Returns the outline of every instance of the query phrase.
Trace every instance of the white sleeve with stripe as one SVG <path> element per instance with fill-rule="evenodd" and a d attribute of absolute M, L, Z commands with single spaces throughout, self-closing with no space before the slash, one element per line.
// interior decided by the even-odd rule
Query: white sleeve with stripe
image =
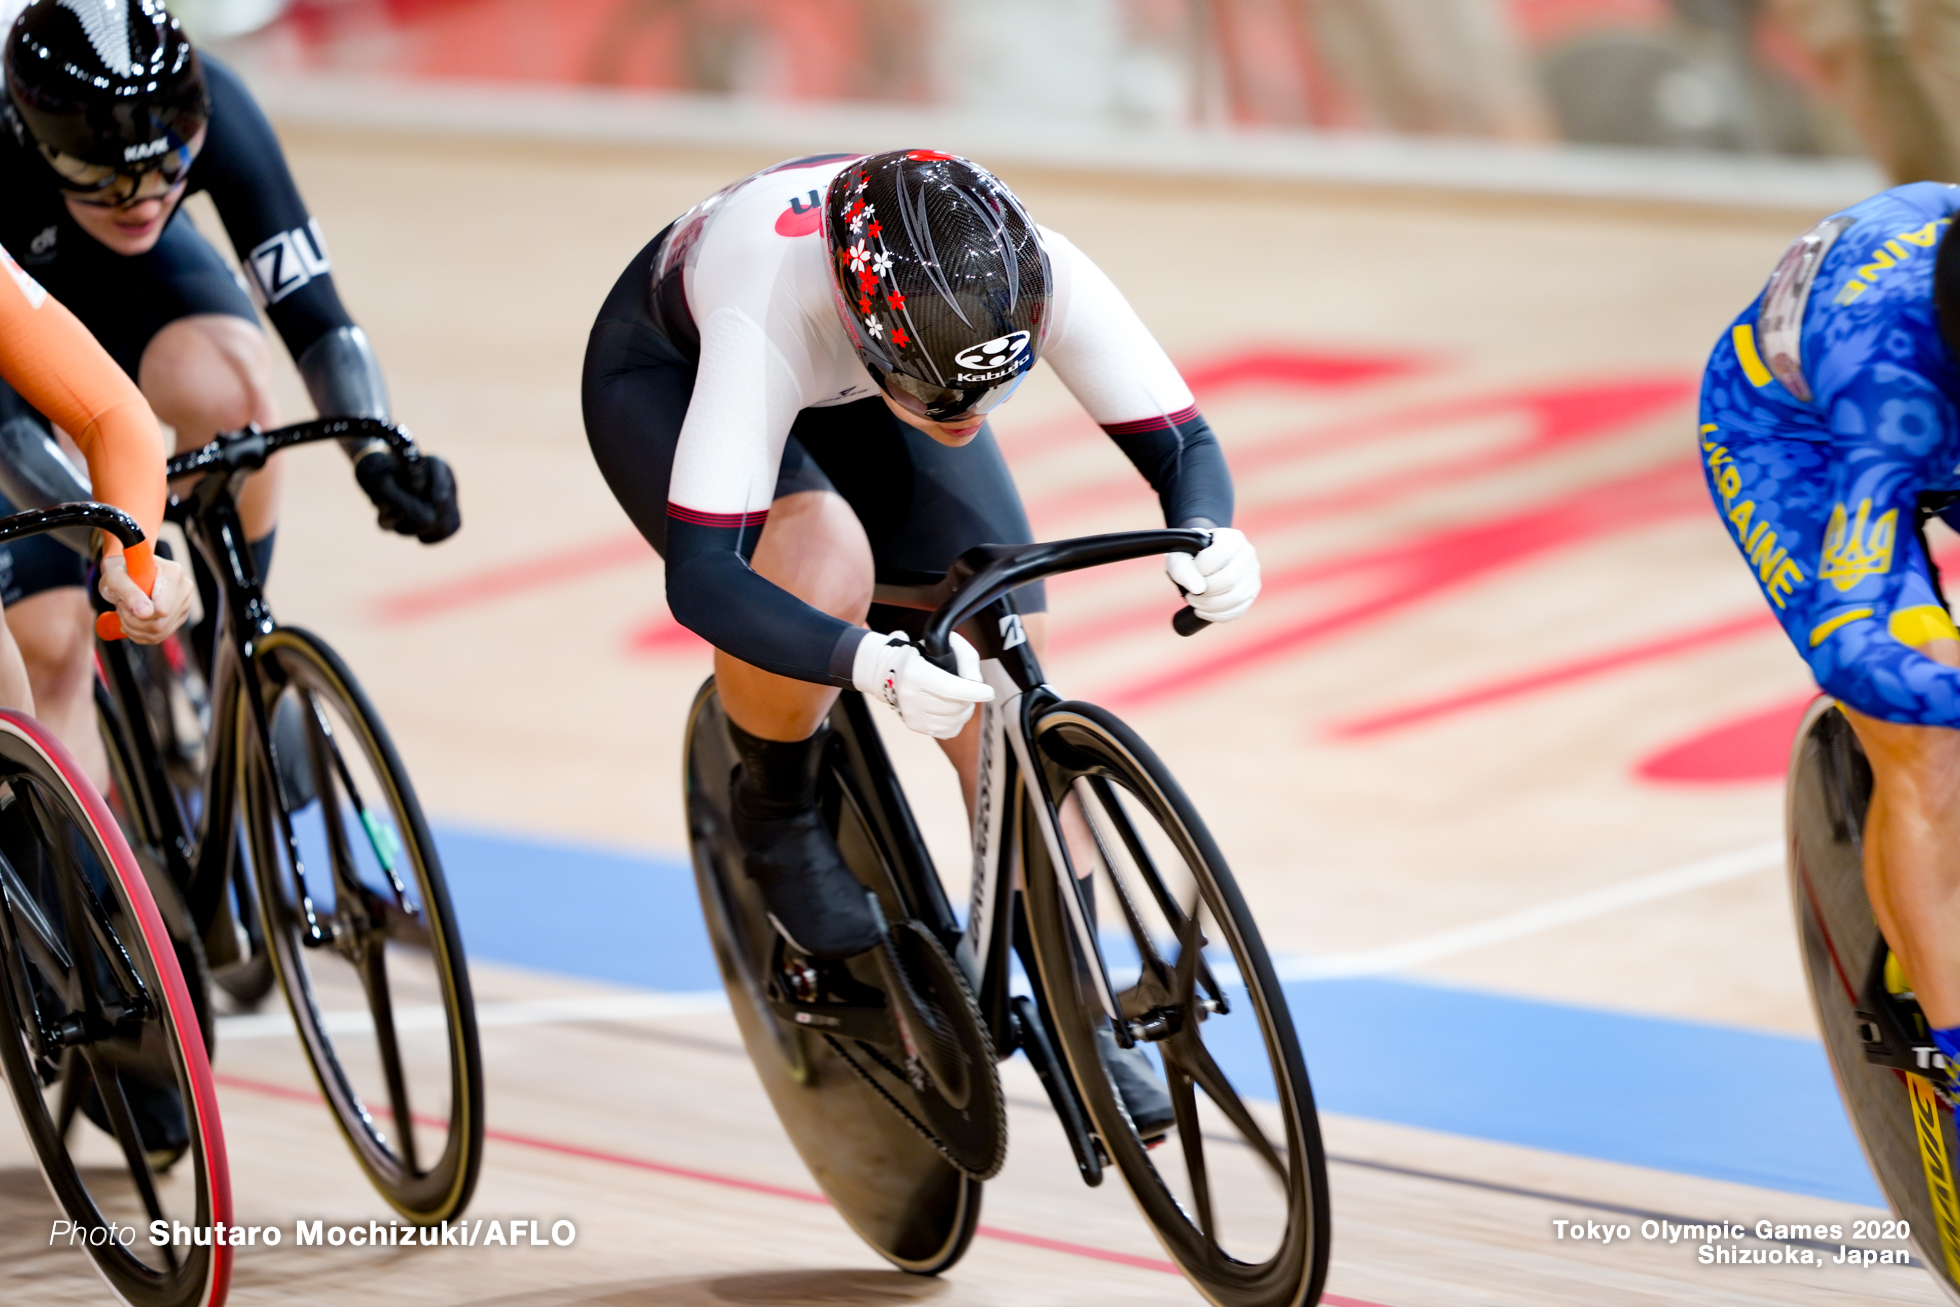
<path fill-rule="evenodd" d="M 1192 393 L 1161 346 L 1105 273 L 1060 233 L 1040 229 L 1055 278 L 1055 318 L 1043 355 L 1070 391 L 1100 425 L 1121 424 L 1180 415 L 1194 407 Z"/>
<path fill-rule="evenodd" d="M 700 327 L 701 351 L 695 383 L 676 449 L 669 490 L 670 503 L 702 514 L 743 515 L 764 512 L 770 507 L 785 441 L 805 400 L 792 368 L 758 323 L 736 308 L 715 310 Z"/>

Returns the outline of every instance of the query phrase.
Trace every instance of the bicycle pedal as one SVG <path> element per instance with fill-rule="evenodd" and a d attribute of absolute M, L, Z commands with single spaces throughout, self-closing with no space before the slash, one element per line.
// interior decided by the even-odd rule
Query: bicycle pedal
<path fill-rule="evenodd" d="M 779 941 L 774 963 L 765 984 L 765 996 L 774 1014 L 785 1023 L 859 1039 L 883 1039 L 890 1023 L 883 992 L 859 982 L 843 963 L 812 959 L 791 951 Z"/>
<path fill-rule="evenodd" d="M 781 970 L 793 998 L 804 1003 L 816 1001 L 821 988 L 821 978 L 819 972 L 806 958 L 796 957 L 788 959 Z"/>
<path fill-rule="evenodd" d="M 1865 1011 L 1855 1011 L 1854 1018 L 1867 1063 L 1899 1070 L 1929 1080 L 1944 1091 L 1952 1075 L 1948 1060 L 1935 1045 L 1908 1037 L 1901 1038 L 1897 1022 L 1888 1023 L 1881 1015 Z"/>

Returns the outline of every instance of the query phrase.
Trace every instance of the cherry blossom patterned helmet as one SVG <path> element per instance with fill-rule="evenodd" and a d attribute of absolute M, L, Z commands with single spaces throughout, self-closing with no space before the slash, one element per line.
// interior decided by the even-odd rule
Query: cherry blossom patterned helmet
<path fill-rule="evenodd" d="M 1014 195 L 992 174 L 965 159 L 935 151 L 909 150 L 872 155 L 844 168 L 831 182 L 825 201 L 825 228 L 837 309 L 868 372 L 893 401 L 930 421 L 947 421 L 993 408 L 1006 399 L 1039 356 L 1049 321 L 1053 276 L 1036 227 Z"/>

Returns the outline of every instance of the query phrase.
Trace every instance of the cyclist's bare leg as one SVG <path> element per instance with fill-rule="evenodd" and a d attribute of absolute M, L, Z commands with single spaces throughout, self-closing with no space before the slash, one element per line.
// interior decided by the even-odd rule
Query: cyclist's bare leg
<path fill-rule="evenodd" d="M 8 624 L 31 691 L 34 715 L 63 742 L 98 789 L 106 793 L 109 778 L 106 749 L 99 732 L 94 701 L 93 614 L 86 589 L 75 586 L 64 586 L 28 596 L 7 609 Z"/>
<path fill-rule="evenodd" d="M 816 608 L 847 622 L 863 624 L 872 599 L 873 562 L 869 543 L 853 510 L 839 495 L 825 491 L 802 491 L 774 500 L 751 564 L 758 574 Z M 717 650 L 714 658 L 715 678 L 728 718 L 749 734 L 765 740 L 792 741 L 807 739 L 821 725 L 839 693 L 837 688 L 784 677 L 762 670 Z"/>
<path fill-rule="evenodd" d="M 1867 892 L 1884 935 L 1893 948 L 1930 1023 L 1938 1029 L 1960 1025 L 1960 730 L 1881 721 L 1840 705 L 1856 731 L 1874 771 L 1874 787 L 1864 829 L 1864 857 Z M 1920 646 L 1920 652 L 1948 666 L 1960 666 L 1960 641 L 1936 640 Z"/>
<path fill-rule="evenodd" d="M 4 617 L 0 617 L 0 706 L 31 714 L 36 710 L 30 682 L 20 651 L 9 624 Z"/>
<path fill-rule="evenodd" d="M 139 366 L 139 385 L 159 419 L 174 429 L 178 451 L 199 447 L 219 432 L 235 430 L 253 422 L 265 429 L 277 425 L 278 417 L 272 389 L 272 356 L 266 337 L 257 325 L 227 314 L 196 314 L 177 319 L 160 330 L 146 347 Z M 248 539 L 259 541 L 276 527 L 282 457 L 276 457 L 248 479 L 238 499 Z"/>
<path fill-rule="evenodd" d="M 758 574 L 824 612 L 853 623 L 864 624 L 871 603 L 874 566 L 869 544 L 855 513 L 841 497 L 825 491 L 803 491 L 774 500 L 751 565 Z M 762 739 L 784 741 L 805 740 L 818 728 L 835 702 L 838 689 L 768 673 L 718 650 L 715 655 L 715 677 L 726 713 L 737 726 Z M 970 815 L 976 789 L 980 713 L 976 714 L 959 736 L 939 743 L 957 771 Z M 1046 614 L 1027 614 L 1023 624 L 1038 657 L 1045 650 Z"/>

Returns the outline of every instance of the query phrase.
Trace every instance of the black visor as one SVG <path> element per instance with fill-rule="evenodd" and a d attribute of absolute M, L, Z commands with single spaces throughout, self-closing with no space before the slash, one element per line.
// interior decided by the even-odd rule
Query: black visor
<path fill-rule="evenodd" d="M 866 364 L 883 391 L 909 412 L 933 422 L 949 422 L 975 414 L 985 415 L 1009 398 L 1026 374 L 1024 370 L 986 386 L 966 389 L 949 388 L 932 385 L 901 373 L 883 371 Z"/>
<path fill-rule="evenodd" d="M 119 201 L 136 196 L 143 178 L 154 173 L 161 177 L 167 188 L 173 187 L 185 179 L 202 143 L 201 138 L 194 138 L 189 143 L 168 142 L 161 153 L 141 161 L 118 167 L 92 163 L 41 145 L 38 150 L 59 179 L 60 188 L 67 191 Z"/>

